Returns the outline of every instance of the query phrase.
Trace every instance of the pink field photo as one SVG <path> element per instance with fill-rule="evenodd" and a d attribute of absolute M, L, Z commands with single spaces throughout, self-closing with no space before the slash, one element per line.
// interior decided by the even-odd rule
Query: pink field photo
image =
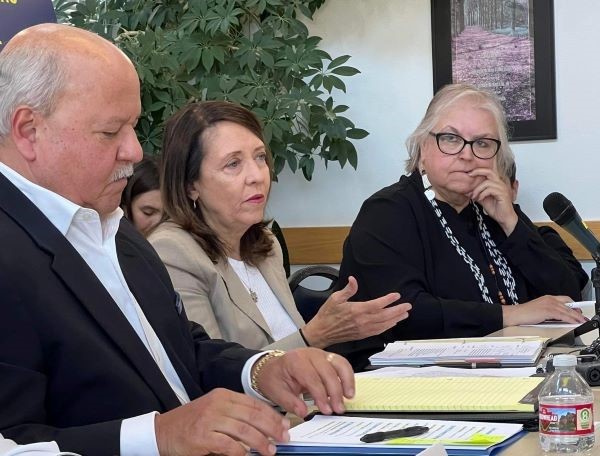
<path fill-rule="evenodd" d="M 497 94 L 505 108 L 511 129 L 511 140 L 556 139 L 556 128 L 554 62 L 553 0 L 432 0 L 432 15 L 434 86 L 436 91 L 447 83 L 465 82 L 491 91 Z"/>

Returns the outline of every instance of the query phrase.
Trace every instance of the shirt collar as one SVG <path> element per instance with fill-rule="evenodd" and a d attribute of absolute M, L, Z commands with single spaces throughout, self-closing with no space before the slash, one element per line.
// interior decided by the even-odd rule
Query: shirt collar
<path fill-rule="evenodd" d="M 102 219 L 95 210 L 82 207 L 74 203 L 60 195 L 30 181 L 5 164 L 0 161 L 0 172 L 28 198 L 49 220 L 65 237 L 77 213 L 94 213 L 100 220 L 104 237 L 114 235 L 118 229 L 119 222 L 123 215 L 123 211 L 119 207 Z"/>

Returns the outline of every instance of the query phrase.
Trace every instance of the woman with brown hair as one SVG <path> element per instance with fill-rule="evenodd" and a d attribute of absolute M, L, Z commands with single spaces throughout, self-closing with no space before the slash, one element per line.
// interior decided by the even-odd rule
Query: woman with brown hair
<path fill-rule="evenodd" d="M 393 292 L 365 302 L 347 302 L 358 290 L 355 278 L 349 277 L 346 286 L 328 299 L 310 322 L 305 323 L 296 308 L 284 273 L 281 249 L 264 222 L 264 211 L 271 185 L 271 157 L 263 138 L 261 125 L 252 112 L 232 103 L 213 101 L 189 104 L 167 121 L 161 167 L 161 184 L 165 212 L 168 219 L 153 232 L 149 239 L 165 264 L 175 287 L 180 294 L 189 318 L 203 325 L 209 336 L 238 342 L 249 348 L 293 348 L 307 345 L 324 348 L 335 343 L 362 338 L 381 333 L 407 317 L 411 305 L 406 303 L 388 307 L 399 300 L 400 294 Z"/>

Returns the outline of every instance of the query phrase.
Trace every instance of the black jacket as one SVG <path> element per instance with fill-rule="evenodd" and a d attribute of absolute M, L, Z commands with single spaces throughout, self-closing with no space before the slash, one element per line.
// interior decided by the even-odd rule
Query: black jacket
<path fill-rule="evenodd" d="M 146 348 L 106 290 L 82 258 L 65 238 L 25 196 L 0 174 L 0 433 L 20 443 L 56 440 L 62 451 L 72 451 L 88 456 L 118 454 L 121 420 L 154 410 L 164 412 L 181 405 Z M 191 400 L 218 386 L 242 392 L 241 372 L 246 360 L 256 352 L 231 343 L 210 339 L 199 325 L 189 322 L 181 305 L 176 306 L 176 296 L 167 273 L 155 251 L 124 218 L 116 238 L 118 258 L 128 285 L 163 345 Z"/>
<path fill-rule="evenodd" d="M 365 201 L 345 242 L 338 284 L 342 286 L 351 274 L 358 280 L 359 291 L 352 299 L 358 301 L 372 299 L 394 291 L 402 293 L 401 301 L 411 302 L 413 307 L 408 318 L 383 334 L 358 341 L 335 345 L 330 349 L 346 356 L 357 370 L 364 368 L 370 355 L 383 349 L 385 343 L 398 340 L 482 336 L 502 328 L 501 304 L 490 304 L 485 302 L 471 270 L 449 241 L 424 194 L 420 175 L 415 173 L 379 191 Z M 515 207 L 520 220 L 512 234 L 507 238 L 497 223 L 484 214 L 484 220 L 497 246 L 507 259 L 515 279 L 519 302 L 525 302 L 546 294 L 567 295 L 576 300 L 580 300 L 581 280 L 576 271 L 577 267 L 585 275 L 577 261 L 572 264 L 566 261 L 560 253 L 544 241 L 533 224 Z M 447 204 L 439 202 L 439 206 L 457 238 L 479 267 L 483 274 L 492 299 L 498 302 L 498 290 L 507 296 L 504 284 L 491 274 L 487 257 L 477 230 L 473 207 L 467 206 L 460 214 Z"/>

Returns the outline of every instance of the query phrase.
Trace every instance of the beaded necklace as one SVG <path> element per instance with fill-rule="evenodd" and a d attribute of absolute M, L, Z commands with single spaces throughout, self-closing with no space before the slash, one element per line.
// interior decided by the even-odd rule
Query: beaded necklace
<path fill-rule="evenodd" d="M 460 244 L 442 213 L 435 199 L 435 194 L 426 174 L 422 174 L 425 196 L 431 205 L 439 221 L 446 236 L 455 248 L 457 253 L 461 256 L 472 272 L 485 302 L 493 303 L 483 275 L 479 267 L 472 258 Z M 473 208 L 477 219 L 477 227 L 479 235 L 483 242 L 484 250 L 486 254 L 496 266 L 499 272 L 512 304 L 518 304 L 518 297 L 516 293 L 516 284 L 511 269 L 504 256 L 498 249 L 490 234 L 477 205 L 471 202 Z M 505 297 L 498 287 L 498 297 L 501 304 L 507 304 Z M 496 276 L 496 269 L 492 263 L 489 264 L 491 274 Z"/>

